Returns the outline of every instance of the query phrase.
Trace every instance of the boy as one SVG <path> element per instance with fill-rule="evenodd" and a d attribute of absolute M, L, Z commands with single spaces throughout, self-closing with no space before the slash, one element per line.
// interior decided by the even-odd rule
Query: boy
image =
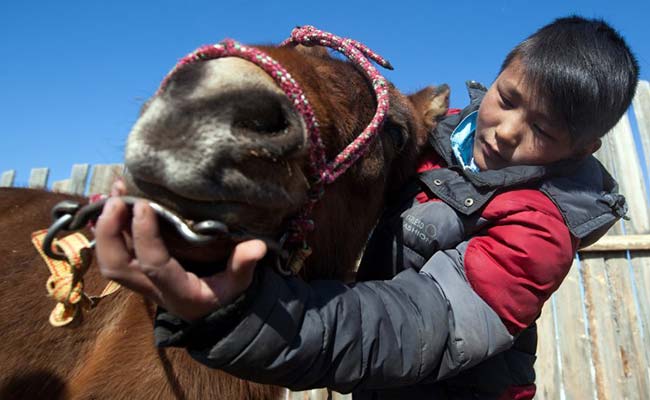
<path fill-rule="evenodd" d="M 638 65 L 623 39 L 604 22 L 569 16 L 544 27 L 516 47 L 505 60 L 497 80 L 488 91 L 476 82 L 468 85 L 471 101 L 467 108 L 441 122 L 431 136 L 431 149 L 424 157 L 418 176 L 388 208 L 370 238 L 358 275 L 361 282 L 351 287 L 330 280 L 306 284 L 298 279 L 281 277 L 265 267 L 254 273 L 255 262 L 265 256 L 264 244 L 256 240 L 237 245 L 224 274 L 201 280 L 187 273 L 170 257 L 159 238 L 153 212 L 142 202 L 136 206 L 132 226 L 137 263 L 127 265 L 130 258 L 119 237 L 125 208 L 117 201 L 109 201 L 96 228 L 98 258 L 103 273 L 161 304 L 154 332 L 159 346 L 186 346 L 195 359 L 243 378 L 297 389 L 328 387 L 341 392 L 354 392 L 355 399 L 422 398 L 530 399 L 534 396 L 535 322 L 545 301 L 560 285 L 578 248 L 596 241 L 625 211 L 625 200 L 617 194 L 615 182 L 591 154 L 600 147 L 600 138 L 613 127 L 632 101 L 638 78 Z"/>

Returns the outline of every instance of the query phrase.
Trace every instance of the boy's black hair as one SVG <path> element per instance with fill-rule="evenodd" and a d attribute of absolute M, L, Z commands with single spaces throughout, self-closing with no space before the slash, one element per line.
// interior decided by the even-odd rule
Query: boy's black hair
<path fill-rule="evenodd" d="M 514 61 L 521 61 L 528 84 L 545 103 L 552 115 L 560 119 L 568 129 L 573 145 L 577 146 L 588 143 L 601 137 L 613 127 L 630 105 L 637 86 L 639 71 L 637 60 L 620 34 L 605 22 L 597 19 L 590 20 L 576 15 L 558 19 L 543 27 L 519 44 L 508 54 L 501 67 L 501 72 Z"/>

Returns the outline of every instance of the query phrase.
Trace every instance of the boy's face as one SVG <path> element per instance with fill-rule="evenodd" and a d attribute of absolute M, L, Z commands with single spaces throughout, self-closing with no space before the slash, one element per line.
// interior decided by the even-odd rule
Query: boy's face
<path fill-rule="evenodd" d="M 572 146 L 567 128 L 553 118 L 544 101 L 536 101 L 525 79 L 525 73 L 518 60 L 514 60 L 498 77 L 486 94 L 480 106 L 473 150 L 474 161 L 481 170 L 498 169 L 513 165 L 545 165 L 557 161 L 586 155 L 592 153 L 592 146 L 577 149 Z M 594 143 L 593 150 L 598 149 Z"/>

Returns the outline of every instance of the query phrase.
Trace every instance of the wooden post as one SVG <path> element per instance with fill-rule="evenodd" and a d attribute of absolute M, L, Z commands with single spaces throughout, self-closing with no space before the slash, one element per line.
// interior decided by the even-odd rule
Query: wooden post
<path fill-rule="evenodd" d="M 43 189 L 47 187 L 47 183 L 49 175 L 49 168 L 33 168 L 31 171 L 29 180 L 28 185 L 29 188 L 39 188 Z"/>
<path fill-rule="evenodd" d="M 644 352 L 647 360 L 650 360 L 650 251 L 637 251 L 631 253 L 631 260 L 636 288 L 636 294 L 638 298 L 639 313 L 640 315 L 642 328 L 644 333 L 643 338 L 643 349 L 639 349 L 639 353 Z M 645 365 L 647 375 L 650 376 L 650 365 Z"/>
<path fill-rule="evenodd" d="M 614 150 L 610 144 L 611 138 L 611 131 L 602 139 L 603 143 L 601 147 L 594 155 L 615 178 L 616 178 L 615 164 L 614 159 Z M 622 224 L 616 222 L 610 229 L 607 233 L 607 235 L 622 235 L 623 233 Z"/>
<path fill-rule="evenodd" d="M 640 81 L 637 87 L 636 94 L 633 100 L 633 108 L 639 130 L 642 146 L 645 154 L 646 168 L 650 173 L 650 83 L 647 81 Z"/>
<path fill-rule="evenodd" d="M 573 265 L 561 286 L 555 294 L 558 338 L 562 371 L 562 380 L 566 398 L 571 399 L 590 399 L 596 392 L 595 384 L 591 376 L 591 367 L 593 363 L 590 343 L 585 331 L 586 317 L 581 294 L 581 279 L 577 263 L 575 260 Z"/>
<path fill-rule="evenodd" d="M 623 253 L 610 253 L 610 258 L 606 258 L 606 272 L 608 285 L 610 306 L 610 312 L 606 314 L 601 314 L 600 318 L 612 318 L 614 322 L 614 331 L 616 346 L 607 350 L 612 353 L 607 363 L 600 366 L 604 368 L 611 368 L 610 360 L 615 360 L 621 367 L 618 372 L 618 377 L 616 381 L 616 387 L 619 394 L 616 398 L 625 399 L 646 399 L 650 391 L 650 385 L 648 371 L 647 353 L 644 348 L 642 337 L 639 311 L 632 283 L 637 281 L 636 277 L 632 278 L 630 265 Z"/>
<path fill-rule="evenodd" d="M 558 297 L 554 294 L 545 304 L 538 322 L 538 331 L 539 339 L 537 353 L 538 358 L 535 364 L 536 375 L 537 393 L 536 397 L 540 400 L 552 400 L 561 398 L 561 382 L 562 378 L 558 358 L 556 334 L 555 318 L 553 306 L 553 298 Z"/>
<path fill-rule="evenodd" d="M 95 165 L 93 171 L 88 191 L 88 195 L 97 194 L 107 194 L 110 192 L 110 188 L 115 179 L 122 175 L 123 169 L 123 164 L 106 164 L 104 165 Z"/>
<path fill-rule="evenodd" d="M 56 181 L 52 183 L 51 191 L 55 192 L 64 193 L 69 193 L 71 180 L 69 179 L 63 179 L 65 180 Z"/>
<path fill-rule="evenodd" d="M 15 175 L 15 170 L 9 170 L 4 172 L 3 172 L 1 177 L 0 180 L 0 187 L 12 187 L 14 183 Z"/>
<path fill-rule="evenodd" d="M 618 380 L 623 368 L 619 355 L 615 332 L 616 326 L 612 315 L 611 294 L 609 288 L 605 263 L 602 257 L 581 258 L 587 313 L 589 321 L 592 356 L 595 368 L 595 381 L 598 399 L 614 399 L 621 398 L 618 394 Z"/>
<path fill-rule="evenodd" d="M 629 118 L 625 114 L 619 122 L 606 137 L 605 145 L 611 148 L 613 157 L 610 171 L 619 183 L 621 192 L 625 195 L 628 204 L 630 220 L 624 222 L 626 229 L 626 233 L 650 233 L 650 216 L 647 205 L 645 187 L 639 155 L 635 150 L 635 144 Z"/>
<path fill-rule="evenodd" d="M 89 169 L 89 164 L 74 164 L 72 168 L 69 186 L 67 189 L 68 193 L 79 195 L 84 195 Z"/>
<path fill-rule="evenodd" d="M 74 164 L 71 171 L 71 178 L 59 181 L 52 182 L 52 191 L 80 195 L 84 195 L 89 168 L 89 164 Z"/>
<path fill-rule="evenodd" d="M 646 397 L 650 390 L 650 377 L 648 365 L 650 358 L 649 346 L 648 311 L 642 301 L 648 298 L 641 291 L 648 288 L 643 272 L 650 267 L 650 259 L 647 252 L 635 250 L 629 261 L 625 251 L 605 253 L 584 253 L 585 289 L 589 319 L 598 398 L 618 398 L 641 399 Z M 620 190 L 628 200 L 630 220 L 618 225 L 613 231 L 633 236 L 627 240 L 631 252 L 633 247 L 644 248 L 650 228 L 650 220 L 647 204 L 647 191 L 643 177 L 640 156 L 637 152 L 628 118 L 624 116 L 617 126 L 606 136 L 599 157 L 620 184 Z M 649 147 L 647 143 L 650 100 L 642 100 L 648 93 L 647 82 L 640 84 L 634 106 L 647 160 Z M 623 241 L 622 237 L 610 243 L 600 243 L 610 245 Z"/>

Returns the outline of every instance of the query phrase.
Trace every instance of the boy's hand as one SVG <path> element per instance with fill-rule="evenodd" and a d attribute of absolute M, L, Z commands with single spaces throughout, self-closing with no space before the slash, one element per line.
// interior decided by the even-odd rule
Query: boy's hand
<path fill-rule="evenodd" d="M 97 259 L 101 272 L 105 277 L 141 294 L 187 321 L 198 319 L 217 308 L 233 301 L 250 286 L 256 264 L 266 253 L 266 246 L 261 240 L 252 240 L 238 244 L 229 259 L 225 270 L 209 277 L 200 278 L 184 269 L 169 253 L 159 234 L 158 222 L 154 212 L 145 200 L 135 204 L 132 222 L 128 220 L 127 206 L 119 198 L 110 198 L 106 204 L 95 229 Z M 128 243 L 123 233 L 127 230 L 131 223 L 132 245 Z M 112 190 L 112 195 L 120 194 L 118 190 Z"/>

